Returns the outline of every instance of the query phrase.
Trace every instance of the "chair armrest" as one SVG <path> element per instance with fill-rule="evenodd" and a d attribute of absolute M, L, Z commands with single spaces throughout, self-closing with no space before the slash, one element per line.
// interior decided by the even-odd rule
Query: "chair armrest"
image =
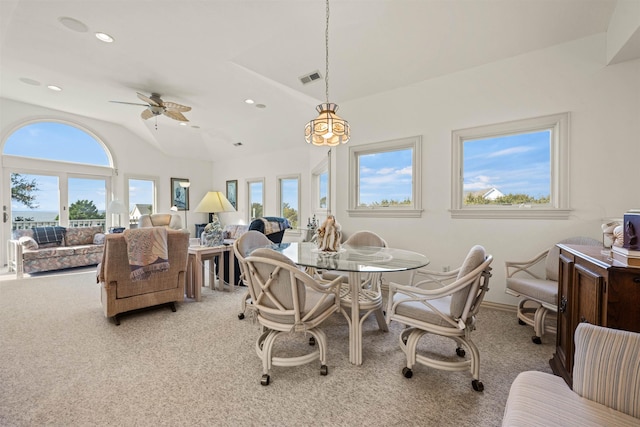
<path fill-rule="evenodd" d="M 575 332 L 575 351 L 573 373 L 573 391 L 583 397 L 637 418 L 640 418 L 640 382 L 637 377 L 640 370 L 640 333 L 611 329 L 580 322 Z"/>
<path fill-rule="evenodd" d="M 7 257 L 8 271 L 15 271 L 18 279 L 22 277 L 24 269 L 23 264 L 23 248 L 18 239 L 17 240 L 12 239 L 7 241 Z"/>
<path fill-rule="evenodd" d="M 534 266 L 543 261 L 547 256 L 549 251 L 548 249 L 536 255 L 534 258 L 524 261 L 505 261 L 506 277 L 509 278 L 519 272 L 525 273 L 537 279 L 545 279 L 529 269 Z"/>
<path fill-rule="evenodd" d="M 435 270 L 421 269 L 413 270 L 410 279 L 410 286 L 420 287 L 429 284 L 434 283 L 440 286 L 445 286 L 457 277 L 460 268 L 456 269 L 451 271 L 445 272 L 433 271 Z"/>

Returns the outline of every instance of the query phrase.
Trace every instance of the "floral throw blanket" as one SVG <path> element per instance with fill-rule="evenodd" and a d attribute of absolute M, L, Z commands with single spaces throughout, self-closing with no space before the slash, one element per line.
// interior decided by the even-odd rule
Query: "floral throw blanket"
<path fill-rule="evenodd" d="M 128 229 L 124 231 L 124 237 L 127 244 L 127 251 L 130 268 L 131 270 L 130 277 L 132 281 L 148 280 L 152 273 L 166 271 L 169 269 L 167 240 L 167 230 L 162 227 L 148 227 L 150 228 Z"/>

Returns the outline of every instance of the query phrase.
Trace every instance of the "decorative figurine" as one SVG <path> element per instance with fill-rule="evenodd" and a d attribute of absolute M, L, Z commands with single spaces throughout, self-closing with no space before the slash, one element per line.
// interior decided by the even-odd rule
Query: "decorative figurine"
<path fill-rule="evenodd" d="M 323 223 L 318 229 L 317 234 L 317 242 L 319 250 L 325 252 L 337 252 L 340 250 L 341 234 L 341 227 L 333 215 L 329 215 Z"/>

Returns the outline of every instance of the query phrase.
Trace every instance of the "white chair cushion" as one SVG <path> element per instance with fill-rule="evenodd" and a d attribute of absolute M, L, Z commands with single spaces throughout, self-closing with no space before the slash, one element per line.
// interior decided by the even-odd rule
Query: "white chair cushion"
<path fill-rule="evenodd" d="M 506 280 L 506 288 L 511 290 L 516 293 L 540 302 L 544 302 L 553 305 L 557 305 L 558 284 L 556 281 L 539 279 L 522 277 L 511 277 Z"/>
<path fill-rule="evenodd" d="M 395 312 L 396 315 L 403 316 L 427 323 L 443 326 L 451 326 L 443 317 L 437 314 L 424 304 L 416 301 L 408 302 L 397 305 Z M 450 317 L 451 296 L 446 297 L 429 301 L 437 310 Z M 394 303 L 410 299 L 407 295 L 400 293 L 396 293 L 393 298 Z"/>

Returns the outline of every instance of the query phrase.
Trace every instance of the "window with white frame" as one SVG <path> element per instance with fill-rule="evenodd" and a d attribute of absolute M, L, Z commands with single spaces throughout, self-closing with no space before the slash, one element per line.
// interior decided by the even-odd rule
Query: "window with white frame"
<path fill-rule="evenodd" d="M 247 182 L 248 209 L 248 219 L 250 223 L 254 219 L 264 216 L 264 178 L 256 178 L 254 179 L 248 179 Z"/>
<path fill-rule="evenodd" d="M 278 176 L 278 193 L 279 215 L 287 219 L 293 229 L 297 229 L 299 225 L 300 205 L 300 175 L 290 175 L 286 176 Z"/>
<path fill-rule="evenodd" d="M 144 214 L 150 214 L 158 212 L 156 205 L 157 189 L 158 177 L 153 177 L 137 176 L 127 175 L 126 180 L 128 184 L 126 189 L 127 191 L 126 197 L 129 211 L 127 223 L 137 224 L 140 216 Z"/>
<path fill-rule="evenodd" d="M 452 218 L 567 218 L 570 213 L 568 191 L 568 146 L 569 112 L 552 115 L 452 131 Z"/>
<path fill-rule="evenodd" d="M 326 214 L 328 204 L 329 192 L 328 158 L 326 158 L 316 166 L 312 171 L 312 208 L 314 213 L 319 214 Z"/>
<path fill-rule="evenodd" d="M 350 157 L 349 216 L 388 217 L 419 217 L 422 211 L 421 202 L 421 136 L 413 137 L 350 147 L 349 152 Z"/>

